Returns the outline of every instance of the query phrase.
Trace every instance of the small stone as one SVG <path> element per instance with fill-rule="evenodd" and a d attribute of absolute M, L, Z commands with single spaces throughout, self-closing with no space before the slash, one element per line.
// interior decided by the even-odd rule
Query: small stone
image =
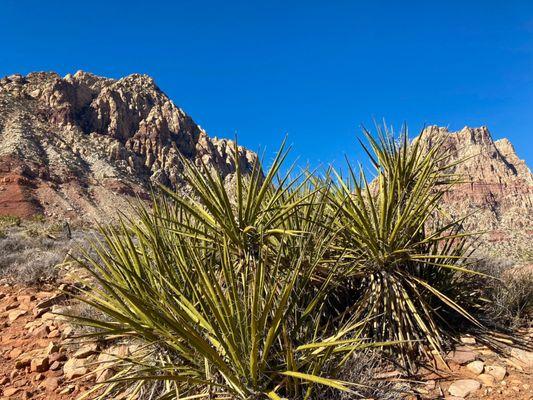
<path fill-rule="evenodd" d="M 15 359 L 19 357 L 22 353 L 23 352 L 21 348 L 14 348 L 14 349 L 10 351 L 8 357 L 11 359 Z"/>
<path fill-rule="evenodd" d="M 61 363 L 59 361 L 55 361 L 50 364 L 49 370 L 54 371 L 56 371 L 60 369 L 61 367 Z"/>
<path fill-rule="evenodd" d="M 448 355 L 448 359 L 458 364 L 463 365 L 476 360 L 477 359 L 477 355 L 471 350 L 465 347 L 459 347 L 454 351 L 449 353 Z"/>
<path fill-rule="evenodd" d="M 50 332 L 47 336 L 49 338 L 56 338 L 60 337 L 60 331 L 57 329 L 55 329 L 51 331 Z"/>
<path fill-rule="evenodd" d="M 67 357 L 65 353 L 59 352 L 54 353 L 50 354 L 49 358 L 51 362 L 58 361 L 60 362 L 68 360 L 67 359 Z"/>
<path fill-rule="evenodd" d="M 8 320 L 11 324 L 12 323 L 20 317 L 28 313 L 27 312 L 26 310 L 13 310 L 15 311 L 11 311 L 8 315 Z"/>
<path fill-rule="evenodd" d="M 19 388 L 8 388 L 3 391 L 3 395 L 9 399 L 12 396 L 16 394 L 22 390 Z"/>
<path fill-rule="evenodd" d="M 64 293 L 60 293 L 46 300 L 39 302 L 36 306 L 37 309 L 46 309 L 51 307 L 59 303 L 67 298 L 67 297 Z"/>
<path fill-rule="evenodd" d="M 464 344 L 468 344 L 473 345 L 471 344 L 476 344 L 476 342 L 475 338 L 468 336 L 464 336 L 460 338 L 460 341 Z"/>
<path fill-rule="evenodd" d="M 482 361 L 474 361 L 466 365 L 466 368 L 473 373 L 477 375 L 478 375 L 482 373 L 484 368 L 484 362 Z"/>
<path fill-rule="evenodd" d="M 40 317 L 44 314 L 50 311 L 50 309 L 48 308 L 40 309 L 42 308 L 34 308 L 33 311 L 33 315 L 35 318 L 39 318 Z"/>
<path fill-rule="evenodd" d="M 44 352 L 45 355 L 51 355 L 51 354 L 59 352 L 60 348 L 56 343 L 52 342 L 50 342 L 48 346 L 46 348 Z"/>
<path fill-rule="evenodd" d="M 463 380 L 458 380 L 452 383 L 448 390 L 448 391 L 452 396 L 463 397 L 463 398 L 467 396 L 471 393 L 481 388 L 481 384 L 477 381 L 472 379 L 465 379 Z"/>
<path fill-rule="evenodd" d="M 32 372 L 44 372 L 48 370 L 49 366 L 49 361 L 48 357 L 43 357 L 41 358 L 35 358 L 31 360 L 31 363 L 30 368 Z"/>
<path fill-rule="evenodd" d="M 67 379 L 71 379 L 85 375 L 88 371 L 85 365 L 84 360 L 78 359 L 72 359 L 68 360 L 63 367 L 64 374 Z"/>
<path fill-rule="evenodd" d="M 42 325 L 34 330 L 32 334 L 33 334 L 33 336 L 44 338 L 48 336 L 49 330 L 48 326 L 44 325 Z"/>
<path fill-rule="evenodd" d="M 511 356 L 518 361 L 524 366 L 527 368 L 533 368 L 533 352 L 515 348 L 514 347 L 511 351 Z"/>
<path fill-rule="evenodd" d="M 46 378 L 41 384 L 40 386 L 46 389 L 47 391 L 52 392 L 56 390 L 59 386 L 59 379 L 56 377 L 49 377 L 51 378 Z"/>
<path fill-rule="evenodd" d="M 28 303 L 32 301 L 36 300 L 36 299 L 35 295 L 24 295 L 20 296 L 17 296 L 17 301 L 19 301 L 21 303 Z"/>
<path fill-rule="evenodd" d="M 491 387 L 495 385 L 495 380 L 494 376 L 484 373 L 479 375 L 478 375 L 476 379 L 480 381 L 484 386 Z"/>
<path fill-rule="evenodd" d="M 486 373 L 492 375 L 496 380 L 497 381 L 502 381 L 505 377 L 507 372 L 505 367 L 498 366 L 494 365 L 487 365 L 485 368 Z"/>
<path fill-rule="evenodd" d="M 81 359 L 86 358 L 96 352 L 98 348 L 98 344 L 96 343 L 90 343 L 88 344 L 83 346 L 74 353 L 73 356 L 74 358 Z"/>
<path fill-rule="evenodd" d="M 3 376 L 5 377 L 0 378 L 0 386 L 4 386 L 5 385 L 10 381 L 8 377 L 7 376 Z"/>

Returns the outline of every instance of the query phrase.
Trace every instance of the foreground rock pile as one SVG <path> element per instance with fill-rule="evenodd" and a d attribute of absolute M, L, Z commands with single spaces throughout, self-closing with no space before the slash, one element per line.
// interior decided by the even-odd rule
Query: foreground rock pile
<path fill-rule="evenodd" d="M 76 330 L 70 322 L 58 314 L 71 313 L 76 304 L 61 291 L 50 288 L 40 290 L 3 284 L 0 288 L 0 399 L 46 399 L 51 400 L 72 399 L 94 387 L 95 383 L 104 381 L 113 376 L 113 362 L 134 352 L 136 345 L 112 343 L 108 344 L 85 341 L 75 338 Z M 465 337 L 461 346 L 447 356 L 449 368 L 422 368 L 417 381 L 411 381 L 411 393 L 405 393 L 405 399 L 493 399 L 500 400 L 512 398 L 516 400 L 532 399 L 533 379 L 533 353 L 518 349 L 512 349 L 509 356 L 499 356 L 484 346 L 476 343 L 473 338 Z M 397 380 L 401 373 L 383 373 L 382 378 Z M 533 339 L 533 329 L 522 331 L 522 336 L 529 340 Z M 60 289 L 70 291 L 71 287 L 63 285 Z"/>
<path fill-rule="evenodd" d="M 477 343 L 472 337 L 462 337 L 463 344 L 447 355 L 446 359 L 449 369 L 444 366 L 440 366 L 436 370 L 422 369 L 419 377 L 424 383 L 420 386 L 416 386 L 415 391 L 423 398 L 432 399 L 445 398 L 449 400 L 456 400 L 465 398 L 478 399 L 507 399 L 511 396 L 515 399 L 533 399 L 533 378 L 531 374 L 533 370 L 533 353 L 528 351 L 516 348 L 509 348 L 509 355 L 499 355 L 483 345 Z M 522 331 L 522 336 L 530 341 L 533 337 L 533 329 Z"/>
<path fill-rule="evenodd" d="M 73 399 L 94 386 L 95 382 L 100 382 L 110 378 L 114 361 L 118 358 L 128 356 L 132 346 L 114 345 L 103 348 L 101 344 L 74 338 L 75 328 L 65 318 L 57 314 L 70 313 L 71 309 L 65 304 L 68 300 L 63 293 L 52 290 L 38 291 L 26 288 L 3 286 L 0 290 L 0 399 L 33 399 L 44 398 L 52 400 L 63 399 Z"/>

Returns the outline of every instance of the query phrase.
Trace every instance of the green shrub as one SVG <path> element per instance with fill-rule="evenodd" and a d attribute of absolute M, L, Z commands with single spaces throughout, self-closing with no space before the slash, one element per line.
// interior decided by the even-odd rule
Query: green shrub
<path fill-rule="evenodd" d="M 281 177 L 279 172 L 287 155 L 282 149 L 264 176 L 258 164 L 246 175 L 238 165 L 231 188 L 216 172 L 182 159 L 185 178 L 192 190 L 190 194 L 175 193 L 163 188 L 154 198 L 152 211 L 140 205 L 134 218 L 124 218 L 118 227 L 102 228 L 103 241 L 95 243 L 95 254 L 81 261 L 94 277 L 81 299 L 104 314 L 106 318 L 79 318 L 82 323 L 98 330 L 95 336 L 129 339 L 144 343 L 142 350 L 118 361 L 120 365 L 114 378 L 108 382 L 102 396 L 116 395 L 120 390 L 136 394 L 156 391 L 162 398 L 286 398 L 299 399 L 318 398 L 317 386 L 326 386 L 345 392 L 356 389 L 342 378 L 350 375 L 343 369 L 356 351 L 367 346 L 399 345 L 394 347 L 406 366 L 412 366 L 421 355 L 431 357 L 434 350 L 440 355 L 456 321 L 482 327 L 469 311 L 478 301 L 470 285 L 468 234 L 461 232 L 460 220 L 444 222 L 438 208 L 444 192 L 455 180 L 447 174 L 446 155 L 438 143 L 430 149 L 421 148 L 420 141 L 410 145 L 406 133 L 399 142 L 382 133 L 377 140 L 368 135 L 371 148 L 366 148 L 378 174 L 373 183 L 350 168 L 351 177 L 348 181 L 338 175 L 321 179 L 305 171 L 291 180 L 291 169 Z M 372 338 L 372 345 L 359 337 Z"/>
<path fill-rule="evenodd" d="M 20 226 L 21 222 L 21 218 L 17 216 L 11 215 L 0 215 L 0 227 L 6 228 L 14 226 Z"/>
<path fill-rule="evenodd" d="M 99 336 L 134 338 L 146 344 L 143 350 L 120 362 L 119 372 L 107 386 L 102 396 L 125 390 L 131 393 L 144 393 L 156 387 L 161 398 L 185 398 L 189 396 L 210 396 L 214 398 L 312 398 L 316 385 L 324 385 L 343 391 L 351 391 L 350 384 L 337 379 L 344 364 L 355 350 L 372 345 L 359 340 L 360 324 L 350 319 L 335 325 L 324 312 L 324 299 L 331 293 L 336 271 L 336 267 L 322 268 L 332 235 L 316 222 L 315 207 L 308 207 L 320 193 L 311 189 L 307 178 L 291 180 L 287 176 L 277 177 L 286 153 L 280 152 L 266 176 L 257 168 L 246 176 L 237 168 L 234 189 L 228 189 L 219 175 L 184 161 L 187 179 L 194 192 L 191 196 L 172 193 L 156 198 L 152 213 L 140 206 L 136 220 L 124 221 L 120 228 L 101 229 L 106 242 L 96 244 L 98 259 L 88 257 L 85 263 L 97 282 L 85 293 L 84 300 L 107 315 L 111 319 L 79 318 L 81 322 L 100 330 Z"/>
<path fill-rule="evenodd" d="M 376 138 L 365 132 L 370 146 L 363 145 L 375 168 L 376 177 L 371 184 L 362 169 L 358 172 L 349 166 L 350 177 L 346 179 L 337 174 L 329 192 L 330 204 L 337 231 L 334 250 L 341 251 L 347 279 L 339 295 L 339 301 L 354 318 L 368 319 L 363 333 L 377 341 L 406 341 L 393 349 L 399 349 L 404 365 L 412 367 L 420 354 L 433 358 L 431 350 L 440 355 L 447 340 L 454 332 L 454 321 L 481 326 L 467 310 L 477 301 L 468 284 L 471 274 L 467 268 L 470 252 L 468 244 L 469 235 L 461 231 L 461 220 L 447 220 L 440 213 L 439 206 L 443 196 L 456 179 L 448 175 L 447 154 L 438 141 L 430 149 L 424 148 L 420 139 L 410 143 L 405 131 L 398 141 L 386 131 L 380 130 Z"/>

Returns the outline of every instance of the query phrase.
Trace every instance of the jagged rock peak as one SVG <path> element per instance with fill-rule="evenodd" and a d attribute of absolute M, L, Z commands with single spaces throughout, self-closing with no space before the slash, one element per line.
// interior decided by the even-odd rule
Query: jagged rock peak
<path fill-rule="evenodd" d="M 481 238 L 486 250 L 500 256 L 506 255 L 511 258 L 519 258 L 521 252 L 526 252 L 531 246 L 533 231 L 533 176 L 525 161 L 519 158 L 511 142 L 507 139 L 494 140 L 488 128 L 484 126 L 476 128 L 467 127 L 455 132 L 450 132 L 446 127 L 428 126 L 421 135 L 424 145 L 431 146 L 434 141 L 444 139 L 444 146 L 450 151 L 451 157 L 448 162 L 463 161 L 456 165 L 453 172 L 461 177 L 462 182 L 449 191 L 444 199 L 444 208 L 453 215 L 460 216 L 473 213 L 465 222 L 466 226 L 472 230 L 489 232 Z"/>
<path fill-rule="evenodd" d="M 80 71 L 63 77 L 53 72 L 36 72 L 23 76 L 18 74 L 0 78 L 0 163 L 6 171 L 25 170 L 27 176 L 39 177 L 39 182 L 31 182 L 34 187 L 53 181 L 57 183 L 76 182 L 92 188 L 101 186 L 130 187 L 122 190 L 132 193 L 147 189 L 150 184 L 160 183 L 178 190 L 184 186 L 179 158 L 180 153 L 198 164 L 203 163 L 230 181 L 235 168 L 234 157 L 228 147 L 231 142 L 223 139 L 212 140 L 183 110 L 179 108 L 161 91 L 152 78 L 146 75 L 134 74 L 118 79 L 111 79 Z M 257 155 L 240 146 L 237 158 L 242 171 L 252 170 Z M 0 214 L 2 200 L 0 191 Z"/>

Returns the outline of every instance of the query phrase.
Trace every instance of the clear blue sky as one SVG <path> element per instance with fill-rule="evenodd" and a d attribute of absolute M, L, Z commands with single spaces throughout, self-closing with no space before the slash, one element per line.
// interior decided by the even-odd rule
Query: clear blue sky
<path fill-rule="evenodd" d="M 355 140 L 361 124 L 372 125 L 372 118 L 384 118 L 395 127 L 406 121 L 414 131 L 426 124 L 439 124 L 458 130 L 465 125 L 487 125 L 495 138 L 509 137 L 520 155 L 533 165 L 533 1 L 527 1 L 315 1 L 111 1 L 26 1 L 2 0 L 0 15 L 0 75 L 45 70 L 64 74 L 81 69 L 101 75 L 117 78 L 132 73 L 150 74 L 165 92 L 213 136 L 232 136 L 237 133 L 241 143 L 253 149 L 261 145 L 274 150 L 287 133 L 302 161 L 309 160 L 313 165 L 359 154 Z"/>

